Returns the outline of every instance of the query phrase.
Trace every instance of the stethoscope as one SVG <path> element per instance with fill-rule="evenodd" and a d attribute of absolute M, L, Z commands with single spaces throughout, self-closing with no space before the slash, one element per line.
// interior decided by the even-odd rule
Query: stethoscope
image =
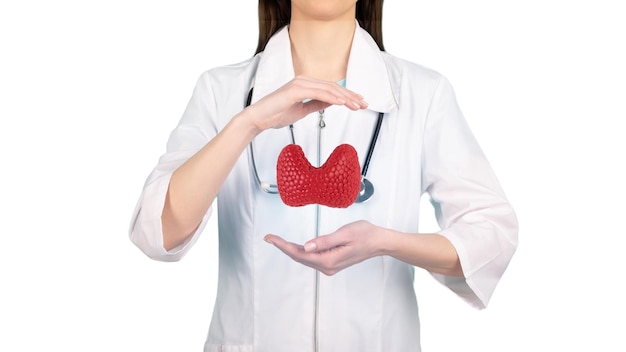
<path fill-rule="evenodd" d="M 366 177 L 369 166 L 378 137 L 382 123 L 382 121 L 385 113 L 379 112 L 377 121 L 374 129 L 372 135 L 361 173 L 361 183 L 359 193 L 355 202 L 360 203 L 364 202 L 371 198 L 374 192 L 374 186 Z M 253 141 L 249 146 L 249 150 L 253 169 L 253 173 L 260 189 L 265 192 L 271 194 L 279 194 L 278 185 L 260 180 L 255 162 Z M 251 88 L 246 99 L 245 108 L 247 108 L 251 103 L 253 88 Z M 295 144 L 295 138 L 293 130 L 293 125 L 289 125 L 292 143 Z"/>

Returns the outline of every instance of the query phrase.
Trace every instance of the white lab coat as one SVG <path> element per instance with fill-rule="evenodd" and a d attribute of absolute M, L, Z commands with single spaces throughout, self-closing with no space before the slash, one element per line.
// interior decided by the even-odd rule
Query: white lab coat
<path fill-rule="evenodd" d="M 356 112 L 335 105 L 325 110 L 326 127 L 322 130 L 321 161 L 325 160 L 337 145 L 347 143 L 354 145 L 363 163 L 378 112 L 386 113 L 367 175 L 374 185 L 375 193 L 369 201 L 342 209 L 320 207 L 320 234 L 327 234 L 350 222 L 363 219 L 380 226 L 410 233 L 418 233 L 421 194 L 428 191 L 434 203 L 442 235 L 449 239 L 458 252 L 465 278 L 433 276 L 472 305 L 481 308 L 486 305 L 517 246 L 517 224 L 515 215 L 490 167 L 457 106 L 452 88 L 446 79 L 436 72 L 381 52 L 367 32 L 357 26 L 352 45 L 346 80 L 347 88 L 365 96 L 369 109 Z M 397 352 L 420 351 L 420 328 L 413 284 L 414 267 L 388 256 L 374 257 L 328 277 L 296 262 L 262 239 L 268 233 L 280 235 L 292 242 L 303 243 L 315 236 L 315 205 L 293 208 L 283 204 L 279 196 L 262 192 L 253 175 L 249 153 L 242 153 L 220 191 L 217 198 L 219 233 L 219 278 L 216 304 L 204 351 L 271 352 L 316 351 L 360 351 Z M 211 214 L 210 209 L 196 232 L 187 242 L 168 252 L 163 249 L 160 218 L 170 177 L 173 171 L 217 134 L 242 109 L 250 88 L 254 86 L 253 103 L 294 78 L 288 31 L 286 27 L 272 37 L 264 52 L 243 63 L 209 70 L 201 76 L 180 122 L 169 138 L 166 151 L 148 178 L 131 222 L 130 236 L 133 242 L 151 258 L 164 261 L 178 261 L 194 244 Z M 291 141 L 288 128 L 263 132 L 254 140 L 257 169 L 261 180 L 275 184 L 276 162 L 280 150 Z M 311 114 L 294 125 L 295 139 L 311 161 L 317 160 L 318 114 Z"/>

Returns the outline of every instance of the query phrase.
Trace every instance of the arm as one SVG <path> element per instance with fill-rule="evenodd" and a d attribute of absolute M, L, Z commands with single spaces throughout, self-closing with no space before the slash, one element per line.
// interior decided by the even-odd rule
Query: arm
<path fill-rule="evenodd" d="M 449 240 L 439 234 L 412 234 L 404 233 L 388 229 L 380 228 L 377 230 L 384 233 L 382 236 L 382 248 L 384 248 L 384 254 L 388 255 L 405 262 L 425 269 L 431 272 L 451 276 L 463 277 L 463 273 L 457 252 Z"/>
<path fill-rule="evenodd" d="M 410 264 L 421 267 L 433 273 L 435 278 L 476 307 L 485 308 L 500 278 L 504 272 L 517 246 L 517 219 L 490 166 L 469 129 L 456 103 L 452 88 L 443 77 L 435 90 L 424 129 L 422 159 L 422 191 L 430 194 L 441 230 L 436 234 L 410 234 L 377 227 L 364 221 L 349 224 L 331 234 L 309 241 L 303 246 L 287 242 L 275 235 L 269 235 L 265 238 L 295 260 L 330 275 L 373 256 L 389 255 Z"/>
<path fill-rule="evenodd" d="M 303 77 L 297 77 L 290 82 L 233 117 L 226 127 L 221 131 L 201 149 L 174 171 L 170 180 L 161 217 L 163 232 L 163 245 L 166 250 L 172 249 L 187 240 L 196 229 L 215 198 L 221 186 L 237 160 L 246 147 L 255 136 L 268 128 L 280 128 L 293 123 L 310 113 L 327 107 L 332 104 L 343 105 L 353 110 L 361 109 L 367 106 L 360 96 L 332 82 L 325 82 Z M 308 98 L 313 100 L 303 103 Z"/>
<path fill-rule="evenodd" d="M 233 118 L 222 131 L 193 156 L 180 166 L 172 175 L 169 184 L 161 217 L 163 234 L 163 245 L 166 250 L 170 250 L 186 240 L 196 229 L 215 198 L 227 175 L 234 165 L 238 157 L 258 132 L 250 122 L 250 111 L 244 111 Z"/>

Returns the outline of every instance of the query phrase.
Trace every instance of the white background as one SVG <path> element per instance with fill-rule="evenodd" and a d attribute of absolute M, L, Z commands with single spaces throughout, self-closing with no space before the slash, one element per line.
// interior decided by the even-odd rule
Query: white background
<path fill-rule="evenodd" d="M 127 238 L 129 220 L 145 179 L 164 150 L 166 139 L 179 119 L 200 73 L 211 67 L 243 61 L 253 55 L 257 38 L 256 1 L 131 1 L 3 1 L 0 5 L 0 320 L 0 351 L 201 351 L 210 320 L 216 285 L 216 233 L 214 221 L 184 261 L 172 264 L 150 261 Z M 449 1 L 386 0 L 384 25 L 387 52 L 435 69 L 449 78 L 456 90 L 459 103 L 519 215 L 520 247 L 486 310 L 475 311 L 420 270 L 415 283 L 420 303 L 424 351 L 624 351 L 624 276 L 625 214 L 624 127 L 626 92 L 626 23 L 620 1 Z M 425 230 L 433 224 L 430 214 L 424 214 Z"/>

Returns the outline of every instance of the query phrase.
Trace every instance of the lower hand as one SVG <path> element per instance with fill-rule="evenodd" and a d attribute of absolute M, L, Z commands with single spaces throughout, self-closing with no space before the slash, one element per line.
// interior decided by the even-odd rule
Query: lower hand
<path fill-rule="evenodd" d="M 333 233 L 315 238 L 302 245 L 289 242 L 278 236 L 269 234 L 265 236 L 265 240 L 275 246 L 295 261 L 320 271 L 326 275 L 333 275 L 346 268 L 370 258 L 382 254 L 381 237 L 381 232 L 379 228 L 366 221 L 358 221 L 344 226 Z"/>

